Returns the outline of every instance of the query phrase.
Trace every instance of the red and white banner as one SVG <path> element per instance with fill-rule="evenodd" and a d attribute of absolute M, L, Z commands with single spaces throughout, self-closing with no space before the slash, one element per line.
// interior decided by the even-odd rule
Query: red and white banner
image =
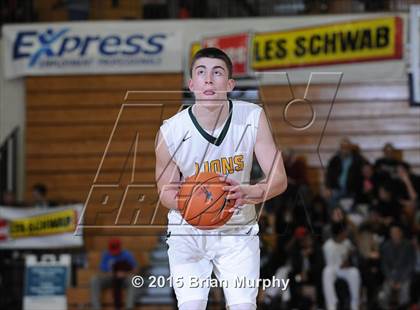
<path fill-rule="evenodd" d="M 248 51 L 250 35 L 249 33 L 237 33 L 239 34 L 225 35 L 205 38 L 202 43 L 203 47 L 216 47 L 221 49 L 225 51 L 232 60 L 233 68 L 233 75 L 236 77 L 247 76 L 249 69 L 249 56 Z"/>

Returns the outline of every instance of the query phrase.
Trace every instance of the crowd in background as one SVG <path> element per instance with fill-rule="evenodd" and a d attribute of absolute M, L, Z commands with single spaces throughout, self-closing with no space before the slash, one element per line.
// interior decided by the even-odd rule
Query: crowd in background
<path fill-rule="evenodd" d="M 263 306 L 267 309 L 315 309 L 319 307 L 327 309 L 358 309 L 361 303 L 369 309 L 408 309 L 419 309 L 420 275 L 420 211 L 419 207 L 420 177 L 412 173 L 410 165 L 402 160 L 402 155 L 390 144 L 384 145 L 382 157 L 373 162 L 366 159 L 361 151 L 347 139 L 343 139 L 337 152 L 329 161 L 325 170 L 324 183 L 320 191 L 311 190 L 305 159 L 291 150 L 284 150 L 283 157 L 288 179 L 288 187 L 285 193 L 266 202 L 262 210 L 260 221 L 262 240 L 261 277 L 268 278 L 272 276 L 291 279 L 287 292 L 281 292 L 273 288 L 267 290 L 263 297 Z M 32 201 L 26 204 L 18 203 L 11 192 L 3 193 L 0 205 L 11 206 L 32 206 L 45 209 L 57 204 L 47 199 L 47 186 L 36 183 L 32 188 Z M 265 236 L 274 236 L 276 241 L 270 246 Z"/>
<path fill-rule="evenodd" d="M 290 288 L 286 293 L 273 289 L 266 291 L 264 298 L 265 309 L 310 309 L 315 306 L 327 309 L 360 309 L 358 305 L 364 305 L 369 309 L 419 309 L 420 275 L 420 212 L 419 207 L 420 177 L 413 174 L 408 163 L 404 162 L 400 153 L 390 143 L 383 147 L 383 156 L 371 162 L 364 157 L 362 152 L 347 139 L 343 139 L 337 152 L 329 161 L 325 171 L 325 181 L 319 193 L 310 189 L 305 159 L 288 150 L 283 154 L 289 185 L 285 193 L 267 202 L 263 208 L 262 229 L 266 234 L 274 232 L 277 237 L 274 246 L 270 247 L 268 243 L 263 243 L 262 276 L 266 278 L 273 275 L 290 279 Z"/>

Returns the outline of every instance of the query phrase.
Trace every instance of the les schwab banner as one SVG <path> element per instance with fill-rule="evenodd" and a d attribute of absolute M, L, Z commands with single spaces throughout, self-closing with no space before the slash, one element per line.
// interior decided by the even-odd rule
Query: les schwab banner
<path fill-rule="evenodd" d="M 247 68 L 235 73 L 235 76 L 242 76 L 252 71 L 260 71 L 289 68 L 338 64 L 402 58 L 402 50 L 403 46 L 402 37 L 402 20 L 398 17 L 385 17 L 381 18 L 369 19 L 315 26 L 285 31 L 261 32 L 249 35 L 251 50 L 243 48 L 247 45 L 243 39 L 238 58 L 238 36 L 245 37 L 244 33 L 219 36 L 224 40 L 219 40 L 215 37 L 192 44 L 190 53 L 191 57 L 201 46 L 212 46 L 223 48 L 233 59 L 234 67 L 247 63 Z M 237 64 L 236 59 L 241 60 Z"/>

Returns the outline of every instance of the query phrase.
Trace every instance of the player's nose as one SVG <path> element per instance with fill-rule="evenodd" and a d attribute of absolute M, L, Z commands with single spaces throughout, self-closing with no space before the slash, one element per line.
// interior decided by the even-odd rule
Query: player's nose
<path fill-rule="evenodd" d="M 211 73 L 207 73 L 205 76 L 205 83 L 209 84 L 213 83 L 213 78 Z"/>

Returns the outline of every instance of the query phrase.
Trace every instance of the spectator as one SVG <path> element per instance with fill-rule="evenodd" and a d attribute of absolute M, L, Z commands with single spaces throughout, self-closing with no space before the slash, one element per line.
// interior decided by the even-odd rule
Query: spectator
<path fill-rule="evenodd" d="M 415 255 L 415 262 L 414 273 L 412 276 L 411 284 L 410 289 L 410 304 L 420 306 L 420 297 L 418 293 L 419 291 L 420 293 L 420 233 L 418 233 L 416 237 L 416 238 L 413 239 L 414 243 Z"/>
<path fill-rule="evenodd" d="M 322 282 L 321 280 L 322 270 L 324 266 L 322 251 L 314 241 L 312 237 L 304 227 L 298 227 L 295 231 L 295 242 L 292 246 L 289 254 L 291 270 L 288 277 L 290 281 L 291 302 L 290 303 L 291 308 L 305 309 L 309 309 L 312 302 L 304 292 L 304 287 L 310 286 L 315 287 L 316 297 L 318 303 L 322 302 Z"/>
<path fill-rule="evenodd" d="M 354 148 L 349 139 L 345 138 L 341 140 L 339 152 L 331 158 L 328 164 L 326 176 L 326 185 L 328 189 L 330 201 L 330 207 L 336 207 L 340 199 L 345 197 L 354 198 L 362 191 L 363 184 L 362 171 L 362 165 L 364 161 L 360 155 Z"/>
<path fill-rule="evenodd" d="M 323 232 L 325 227 L 327 226 L 328 218 L 328 207 L 327 203 L 324 198 L 320 195 L 316 195 L 313 199 L 311 203 L 311 207 L 309 208 L 311 223 L 313 230 L 315 234 L 321 236 Z"/>
<path fill-rule="evenodd" d="M 381 253 L 381 261 L 383 273 L 385 278 L 383 290 L 381 298 L 385 307 L 398 305 L 403 306 L 407 305 L 409 301 L 409 291 L 411 275 L 414 269 L 414 260 L 415 254 L 411 243 L 403 237 L 403 232 L 401 228 L 398 224 L 393 223 L 390 228 L 390 239 L 384 243 Z"/>
<path fill-rule="evenodd" d="M 372 165 L 368 162 L 364 162 L 363 166 L 362 167 L 362 187 L 361 191 L 357 197 L 356 198 L 356 203 L 361 204 L 372 204 L 374 200 L 375 194 L 375 190 L 377 187 L 377 182 L 374 173 L 374 169 Z"/>
<path fill-rule="evenodd" d="M 396 188 L 399 190 L 395 193 L 400 203 L 403 207 L 406 214 L 408 218 L 413 219 L 415 211 L 416 202 L 418 197 L 418 194 L 413 184 L 413 178 L 410 172 L 410 166 L 401 164 L 397 166 L 397 175 L 398 179 L 396 182 Z"/>
<path fill-rule="evenodd" d="M 287 149 L 282 152 L 284 164 L 286 172 L 288 179 L 288 186 L 293 185 L 301 186 L 302 185 L 309 185 L 307 174 L 307 168 L 305 160 L 301 157 L 298 157 L 293 149 Z"/>
<path fill-rule="evenodd" d="M 383 155 L 381 158 L 377 159 L 374 165 L 375 173 L 379 176 L 377 177 L 381 179 L 388 178 L 392 178 L 396 176 L 396 171 L 397 167 L 401 162 L 397 155 L 397 151 L 394 146 L 390 143 L 386 143 L 383 148 Z"/>
<path fill-rule="evenodd" d="M 52 7 L 53 11 L 55 9 L 59 9 L 65 7 L 67 7 L 69 20 L 73 21 L 82 20 L 87 20 L 89 17 L 90 4 L 90 0 L 58 0 Z"/>
<path fill-rule="evenodd" d="M 130 251 L 122 249 L 122 248 L 120 239 L 110 239 L 109 243 L 108 250 L 103 253 L 100 264 L 100 273 L 91 279 L 91 301 L 93 309 L 97 310 L 101 309 L 100 300 L 100 294 L 102 289 L 112 287 L 114 288 L 114 293 L 117 291 L 116 297 L 118 296 L 118 291 L 121 285 L 126 288 L 126 298 L 125 309 L 133 309 L 135 301 L 135 288 L 131 283 L 132 275 L 137 267 L 137 263 Z M 118 307 L 119 301 L 117 297 L 116 302 Z"/>
<path fill-rule="evenodd" d="M 335 282 L 338 277 L 346 281 L 349 287 L 351 302 L 351 310 L 359 309 L 360 274 L 358 269 L 351 265 L 351 256 L 354 249 L 350 241 L 347 237 L 347 227 L 341 223 L 336 223 L 332 225 L 332 238 L 327 240 L 323 247 L 323 251 L 326 265 L 323 270 L 322 279 L 324 295 L 326 307 L 327 310 L 337 309 L 337 303 L 338 301 L 335 289 Z"/>
<path fill-rule="evenodd" d="M 410 171 L 410 167 L 408 163 L 404 162 L 399 158 L 398 151 L 394 148 L 392 144 L 388 143 L 383 147 L 384 156 L 378 159 L 375 163 L 375 178 L 380 181 L 381 184 L 391 183 L 391 189 L 394 195 L 395 199 L 397 199 L 404 208 L 405 213 L 409 218 L 413 218 L 416 200 L 417 200 L 419 192 L 419 180 L 417 176 L 413 175 Z"/>
<path fill-rule="evenodd" d="M 372 226 L 365 222 L 360 227 L 357 239 L 357 243 L 360 256 L 360 267 L 363 283 L 366 288 L 368 303 L 368 309 L 377 309 L 379 306 L 377 296 L 382 284 L 383 278 L 381 271 L 380 256 L 380 243 L 381 237 L 376 234 Z"/>
<path fill-rule="evenodd" d="M 338 207 L 332 210 L 330 214 L 329 224 L 324 227 L 323 235 L 323 239 L 326 240 L 329 238 L 333 238 L 333 234 L 332 230 L 335 224 L 340 225 L 347 227 L 347 236 L 348 236 L 353 240 L 355 235 L 357 235 L 357 227 L 347 215 L 343 210 L 342 208 Z"/>
<path fill-rule="evenodd" d="M 374 206 L 374 208 L 378 210 L 379 213 L 384 220 L 384 223 L 388 226 L 392 222 L 400 220 L 401 215 L 402 207 L 399 202 L 396 198 L 393 189 L 393 182 L 389 181 L 380 184 L 378 188 L 378 196 Z"/>
<path fill-rule="evenodd" d="M 378 240 L 378 243 L 382 243 L 385 239 L 387 235 L 387 227 L 384 222 L 384 221 L 379 212 L 376 208 L 371 208 L 369 211 L 367 219 L 361 224 L 360 229 L 361 230 L 367 230 L 373 234 Z"/>
<path fill-rule="evenodd" d="M 38 184 L 33 185 L 32 189 L 33 205 L 33 206 L 38 208 L 45 209 L 56 205 L 56 203 L 52 202 L 47 199 L 48 190 L 46 186 L 47 185 L 45 185 L 41 183 L 36 183 Z"/>
<path fill-rule="evenodd" d="M 0 206 L 18 206 L 21 204 L 16 201 L 16 199 L 15 194 L 11 191 L 4 191 L 2 194 L 0 202 Z"/>

